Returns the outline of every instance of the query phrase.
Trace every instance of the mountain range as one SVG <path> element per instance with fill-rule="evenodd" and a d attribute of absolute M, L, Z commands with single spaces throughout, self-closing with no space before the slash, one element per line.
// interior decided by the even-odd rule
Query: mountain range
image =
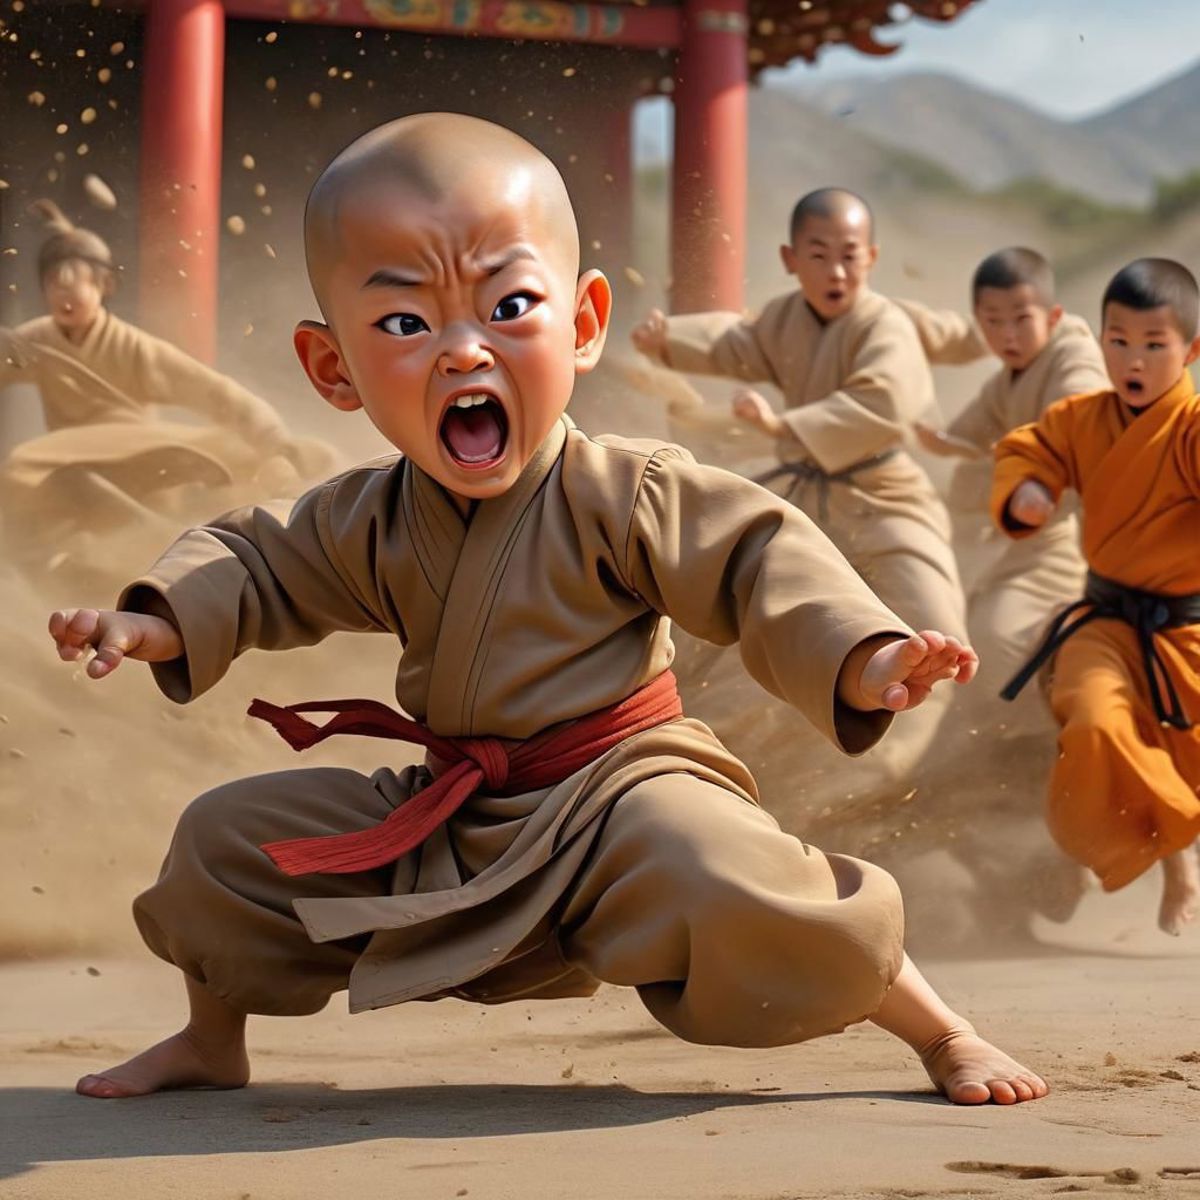
<path fill-rule="evenodd" d="M 829 118 L 878 142 L 936 163 L 974 190 L 995 190 L 1020 180 L 1039 179 L 1108 204 L 1143 207 L 1153 199 L 1158 181 L 1177 178 L 1200 169 L 1200 60 L 1187 70 L 1135 97 L 1083 120 L 1062 120 L 1037 109 L 1035 96 L 1026 104 L 949 74 L 909 73 L 881 80 L 862 78 L 822 81 L 819 72 L 766 84 L 764 90 L 778 90 Z"/>

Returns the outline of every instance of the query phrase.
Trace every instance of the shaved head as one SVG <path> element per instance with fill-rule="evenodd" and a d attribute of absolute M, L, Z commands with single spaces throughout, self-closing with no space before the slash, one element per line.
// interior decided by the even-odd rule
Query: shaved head
<path fill-rule="evenodd" d="M 473 117 L 444 113 L 424 113 L 396 120 L 369 131 L 341 152 L 320 175 L 310 192 L 305 215 L 305 248 L 310 281 L 328 321 L 328 275 L 356 224 L 382 203 L 403 203 L 405 194 L 427 205 L 468 207 L 477 213 L 491 208 L 536 210 L 547 242 L 540 249 L 573 278 L 579 274 L 579 233 L 566 187 L 553 162 L 529 143 L 503 127 Z"/>
<path fill-rule="evenodd" d="M 983 289 L 1007 290 L 1024 285 L 1032 288 L 1041 306 L 1049 308 L 1055 304 L 1055 282 L 1052 267 L 1043 255 L 1027 247 L 1008 247 L 990 255 L 979 264 L 972 279 L 972 302 L 977 305 Z"/>
<path fill-rule="evenodd" d="M 806 221 L 811 217 L 827 219 L 842 219 L 860 211 L 865 217 L 865 235 L 869 243 L 874 241 L 874 219 L 870 207 L 864 199 L 853 192 L 843 188 L 829 187 L 812 191 L 799 200 L 793 210 L 790 223 L 790 236 L 793 244 L 801 232 Z"/>
<path fill-rule="evenodd" d="M 1106 316 L 1108 305 L 1115 303 L 1137 311 L 1167 307 L 1183 339 L 1190 341 L 1196 337 L 1200 323 L 1200 289 L 1195 278 L 1188 269 L 1176 261 L 1163 258 L 1145 258 L 1133 261 L 1117 273 L 1109 283 L 1102 300 L 1102 316 Z"/>

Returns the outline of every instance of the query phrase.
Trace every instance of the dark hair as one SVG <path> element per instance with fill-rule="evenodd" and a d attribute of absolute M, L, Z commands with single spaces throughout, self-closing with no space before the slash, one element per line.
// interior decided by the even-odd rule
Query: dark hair
<path fill-rule="evenodd" d="M 1102 320 L 1106 317 L 1108 305 L 1115 303 L 1140 311 L 1161 307 L 1168 307 L 1182 337 L 1189 342 L 1196 337 L 1200 319 L 1200 289 L 1193 274 L 1178 262 L 1162 258 L 1141 258 L 1127 265 L 1116 274 L 1106 288 L 1102 302 Z"/>
<path fill-rule="evenodd" d="M 859 195 L 847 189 L 838 187 L 826 187 L 808 193 L 797 202 L 792 212 L 789 227 L 790 239 L 794 243 L 806 219 L 813 216 L 824 218 L 834 217 L 850 203 L 857 203 L 865 210 L 868 220 L 868 239 L 874 241 L 874 216 L 869 204 Z"/>
<path fill-rule="evenodd" d="M 978 305 L 981 290 L 988 288 L 1005 290 L 1027 284 L 1033 288 L 1041 305 L 1049 309 L 1055 303 L 1055 283 L 1053 271 L 1045 257 L 1036 251 L 1025 247 L 1008 247 L 995 252 L 984 259 L 975 270 L 971 283 L 973 305 Z"/>
<path fill-rule="evenodd" d="M 41 220 L 47 234 L 39 249 L 37 263 L 39 280 L 44 281 L 51 272 L 65 262 L 78 259 L 86 262 L 105 280 L 111 283 L 114 266 L 111 250 L 103 239 L 91 231 L 74 225 L 52 200 L 40 199 L 29 205 L 29 211 Z"/>

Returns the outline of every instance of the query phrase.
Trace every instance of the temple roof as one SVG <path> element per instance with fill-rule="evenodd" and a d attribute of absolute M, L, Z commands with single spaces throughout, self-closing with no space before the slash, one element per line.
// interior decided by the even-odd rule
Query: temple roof
<path fill-rule="evenodd" d="M 830 45 L 845 44 L 865 54 L 880 56 L 894 53 L 899 46 L 883 44 L 875 39 L 876 32 L 884 27 L 902 25 L 913 17 L 942 22 L 951 21 L 979 0 L 910 0 L 906 3 L 897 3 L 892 0 L 750 0 L 749 57 L 752 71 L 756 73 L 765 67 L 782 66 L 798 57 L 814 63 L 821 50 Z"/>

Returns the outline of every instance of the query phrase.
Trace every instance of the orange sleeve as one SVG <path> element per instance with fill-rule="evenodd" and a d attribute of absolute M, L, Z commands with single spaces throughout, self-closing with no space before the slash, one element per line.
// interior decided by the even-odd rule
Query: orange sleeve
<path fill-rule="evenodd" d="M 1066 488 L 1077 486 L 1073 442 L 1077 397 L 1072 397 L 1051 405 L 1037 422 L 1021 426 L 1004 436 L 995 446 L 995 463 L 990 508 L 993 521 L 1006 534 L 1015 538 L 1030 536 L 1038 530 L 1034 527 L 1014 523 L 1008 514 L 1008 505 L 1017 487 L 1030 478 L 1042 484 L 1057 502 Z"/>
<path fill-rule="evenodd" d="M 1192 496 L 1200 501 L 1200 418 L 1200 412 L 1186 420 L 1179 443 L 1182 452 L 1177 455 L 1177 461 L 1182 475 Z"/>

